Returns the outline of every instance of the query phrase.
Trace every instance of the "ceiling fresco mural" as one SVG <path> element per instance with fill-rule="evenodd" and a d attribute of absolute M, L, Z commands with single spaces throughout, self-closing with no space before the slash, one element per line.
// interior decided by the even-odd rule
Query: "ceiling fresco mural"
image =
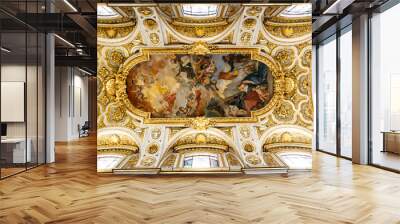
<path fill-rule="evenodd" d="M 278 173 L 286 174 L 294 169 L 311 170 L 311 142 L 313 126 L 313 106 L 311 90 L 311 4 L 264 5 L 250 4 L 154 4 L 99 4 L 97 37 L 98 67 L 98 172 L 108 172 L 120 174 L 234 173 L 255 174 Z"/>
<path fill-rule="evenodd" d="M 138 64 L 130 71 L 127 80 L 127 94 L 132 105 L 138 109 L 151 113 L 151 117 L 165 118 L 172 117 L 243 117 L 250 116 L 250 112 L 265 107 L 272 97 L 273 91 L 273 79 L 268 68 L 264 63 L 252 60 L 249 55 L 234 54 L 216 55 L 178 55 L 166 54 L 164 55 L 152 55 L 149 61 Z"/>

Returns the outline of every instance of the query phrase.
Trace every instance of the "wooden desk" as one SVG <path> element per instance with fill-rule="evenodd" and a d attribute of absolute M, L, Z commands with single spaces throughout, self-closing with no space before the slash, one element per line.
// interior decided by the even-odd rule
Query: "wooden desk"
<path fill-rule="evenodd" d="M 400 131 L 395 132 L 391 132 L 382 132 L 383 134 L 383 152 L 390 152 L 398 154 L 400 154 Z"/>
<path fill-rule="evenodd" d="M 4 138 L 6 139 L 1 139 L 2 151 L 2 157 L 5 158 L 7 163 L 22 163 L 31 162 L 31 156 L 32 158 L 31 149 L 31 145 L 32 143 L 30 138 L 28 138 L 25 142 L 25 138 Z M 28 143 L 25 152 L 25 146 L 26 142 Z"/>

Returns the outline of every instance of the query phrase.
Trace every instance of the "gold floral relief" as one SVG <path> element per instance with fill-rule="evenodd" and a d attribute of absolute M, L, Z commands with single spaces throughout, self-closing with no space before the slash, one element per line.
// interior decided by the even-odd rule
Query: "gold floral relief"
<path fill-rule="evenodd" d="M 279 49 L 275 54 L 275 59 L 284 67 L 288 67 L 293 64 L 294 58 L 295 58 L 294 51 L 290 49 Z"/>
<path fill-rule="evenodd" d="M 152 156 L 147 156 L 143 158 L 141 162 L 141 165 L 146 167 L 150 167 L 151 166 L 156 162 L 156 158 Z"/>
<path fill-rule="evenodd" d="M 125 58 L 122 52 L 121 52 L 117 50 L 108 50 L 107 53 L 107 61 L 109 66 L 112 67 L 118 67 L 124 62 Z"/>
<path fill-rule="evenodd" d="M 152 44 L 156 45 L 160 43 L 160 41 L 159 37 L 157 33 L 151 33 L 150 36 L 150 40 L 152 43 Z"/>
<path fill-rule="evenodd" d="M 246 157 L 246 161 L 250 164 L 253 165 L 257 165 L 261 163 L 261 161 L 259 157 L 255 155 L 249 155 Z"/>
<path fill-rule="evenodd" d="M 156 21 L 153 19 L 145 19 L 143 22 L 144 26 L 150 30 L 152 30 L 156 29 L 157 25 L 158 26 Z"/>
<path fill-rule="evenodd" d="M 249 44 L 251 40 L 252 36 L 253 35 L 249 32 L 244 32 L 243 34 L 242 32 L 241 39 L 240 37 L 241 42 L 245 44 Z"/>
<path fill-rule="evenodd" d="M 147 152 L 150 154 L 154 154 L 158 152 L 159 150 L 159 146 L 156 144 L 151 144 L 148 148 Z"/>
<path fill-rule="evenodd" d="M 246 10 L 246 13 L 251 16 L 257 16 L 260 12 L 261 14 L 262 8 L 259 6 L 253 6 L 251 7 Z"/>
<path fill-rule="evenodd" d="M 293 107 L 289 102 L 285 101 L 283 101 L 275 108 L 273 113 L 276 118 L 281 121 L 289 121 L 293 120 L 295 111 Z"/>
<path fill-rule="evenodd" d="M 249 153 L 254 152 L 255 148 L 251 143 L 246 143 L 243 147 L 244 151 L 245 151 Z"/>
<path fill-rule="evenodd" d="M 153 14 L 153 12 L 151 8 L 147 7 L 139 7 L 138 10 L 138 12 L 142 14 L 142 15 L 149 16 Z"/>
<path fill-rule="evenodd" d="M 247 138 L 250 137 L 250 128 L 248 127 L 240 127 L 239 130 L 240 133 L 243 138 Z"/>
<path fill-rule="evenodd" d="M 311 23 L 300 24 L 296 25 L 296 24 L 291 25 L 276 23 L 268 23 L 268 21 L 265 25 L 266 30 L 274 36 L 282 38 L 294 38 L 312 34 L 311 33 Z"/>
<path fill-rule="evenodd" d="M 257 20 L 253 18 L 250 18 L 243 21 L 243 26 L 248 29 L 250 29 L 254 28 L 257 23 Z"/>

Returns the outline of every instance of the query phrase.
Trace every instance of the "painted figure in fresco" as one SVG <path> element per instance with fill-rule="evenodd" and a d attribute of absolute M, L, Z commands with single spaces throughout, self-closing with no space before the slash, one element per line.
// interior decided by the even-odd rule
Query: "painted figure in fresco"
<path fill-rule="evenodd" d="M 192 55 L 152 55 L 150 60 L 139 64 L 132 69 L 127 79 L 127 94 L 133 106 L 144 111 L 150 112 L 152 117 L 195 117 L 199 116 L 214 117 L 224 117 L 228 116 L 237 117 L 250 116 L 251 112 L 265 106 L 272 96 L 272 88 L 268 82 L 270 74 L 266 65 L 250 59 L 249 55 L 232 55 L 208 55 L 204 56 Z"/>

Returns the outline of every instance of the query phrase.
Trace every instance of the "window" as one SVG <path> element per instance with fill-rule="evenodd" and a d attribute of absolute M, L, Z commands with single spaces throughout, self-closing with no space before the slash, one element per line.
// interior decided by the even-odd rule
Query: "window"
<path fill-rule="evenodd" d="M 318 47 L 318 75 L 317 79 L 318 93 L 318 100 L 317 104 L 318 110 L 318 134 L 317 132 L 318 140 L 318 149 L 327 152 L 336 154 L 336 131 L 337 133 L 336 124 L 336 78 L 337 74 L 336 67 L 336 35 L 319 45 Z"/>
<path fill-rule="evenodd" d="M 109 7 L 104 4 L 98 4 L 97 7 L 97 13 L 99 17 L 114 17 L 119 15 L 115 10 L 110 7 Z"/>
<path fill-rule="evenodd" d="M 186 168 L 215 168 L 219 167 L 218 157 L 215 155 L 196 155 L 194 156 L 187 156 L 184 158 L 183 167 Z"/>
<path fill-rule="evenodd" d="M 97 159 L 97 169 L 110 169 L 114 168 L 121 162 L 122 158 L 122 156 L 115 155 L 112 155 L 108 156 L 99 156 Z"/>
<path fill-rule="evenodd" d="M 218 6 L 214 4 L 186 4 L 182 5 L 183 14 L 187 16 L 195 16 L 202 17 L 209 16 L 213 16 L 217 15 L 217 12 Z"/>
<path fill-rule="evenodd" d="M 280 156 L 280 158 L 288 165 L 290 169 L 311 169 L 312 167 L 312 156 L 304 154 L 303 154 L 283 153 L 278 155 Z"/>
<path fill-rule="evenodd" d="M 396 170 L 400 170 L 400 146 L 398 142 L 400 141 L 400 102 L 399 98 L 400 94 L 400 71 L 398 55 L 400 51 L 399 38 L 399 33 L 397 29 L 392 28 L 397 27 L 400 20 L 400 3 L 379 14 L 375 14 L 371 19 L 371 66 L 372 68 L 370 82 L 371 91 L 370 96 L 370 118 L 371 148 L 370 157 L 372 164 Z"/>
<path fill-rule="evenodd" d="M 340 145 L 340 155 L 349 158 L 353 157 L 352 156 L 352 33 L 351 26 L 343 31 L 340 37 Z"/>
<path fill-rule="evenodd" d="M 305 4 L 300 4 L 292 5 L 288 7 L 283 11 L 281 12 L 280 16 L 289 17 L 302 17 L 311 16 L 312 7 L 311 4 L 307 3 Z"/>

